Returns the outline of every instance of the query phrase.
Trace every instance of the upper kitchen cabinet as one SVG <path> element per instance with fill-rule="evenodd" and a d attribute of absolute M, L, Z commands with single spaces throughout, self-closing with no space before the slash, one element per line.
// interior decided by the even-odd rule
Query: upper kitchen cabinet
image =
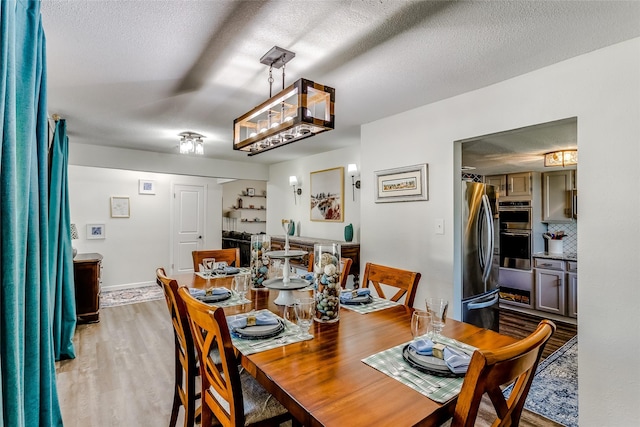
<path fill-rule="evenodd" d="M 523 172 L 521 173 L 515 173 L 503 175 L 491 175 L 485 177 L 485 183 L 491 185 L 495 186 L 498 191 L 500 197 L 523 197 L 527 198 L 532 196 L 532 172 Z"/>
<path fill-rule="evenodd" d="M 563 223 L 570 222 L 577 218 L 575 180 L 575 170 L 560 170 L 562 171 L 547 172 L 542 174 L 542 191 L 543 201 L 542 206 L 543 210 L 542 215 L 542 221 L 549 223 Z"/>

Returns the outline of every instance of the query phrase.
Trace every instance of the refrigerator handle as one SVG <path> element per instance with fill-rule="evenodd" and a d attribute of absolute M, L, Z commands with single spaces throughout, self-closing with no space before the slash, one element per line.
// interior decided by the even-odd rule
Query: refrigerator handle
<path fill-rule="evenodd" d="M 469 303 L 467 306 L 469 310 L 472 310 L 486 308 L 491 306 L 498 302 L 499 298 L 499 294 L 496 293 L 493 298 L 487 301 L 480 302 L 476 303 Z"/>
<path fill-rule="evenodd" d="M 484 229 L 486 230 L 489 243 L 483 256 L 484 258 L 484 267 L 482 279 L 486 290 L 486 283 L 491 272 L 493 260 L 493 252 L 495 243 L 494 240 L 494 229 L 492 213 L 490 203 L 487 195 L 483 195 L 482 200 L 484 216 L 484 219 L 487 225 Z"/>

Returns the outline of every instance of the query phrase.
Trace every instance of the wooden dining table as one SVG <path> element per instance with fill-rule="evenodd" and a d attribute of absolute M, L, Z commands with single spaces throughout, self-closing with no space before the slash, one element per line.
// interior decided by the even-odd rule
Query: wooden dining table
<path fill-rule="evenodd" d="M 374 425 L 419 426 L 439 425 L 451 416 L 457 398 L 439 404 L 391 377 L 362 362 L 364 358 L 411 340 L 410 321 L 413 309 L 400 304 L 386 309 L 365 314 L 341 308 L 339 321 L 335 323 L 314 323 L 311 329 L 312 339 L 248 355 L 240 354 L 240 364 L 284 405 L 299 422 L 306 426 L 370 426 Z M 476 347 L 491 349 L 514 343 L 517 339 L 448 318 L 443 335 Z M 228 315 L 266 308 L 282 317 L 284 308 L 273 303 L 279 291 L 265 289 L 251 289 L 249 296 L 251 303 L 224 308 Z M 196 288 L 223 286 L 231 289 L 232 277 L 207 280 L 189 272 L 175 277 L 179 285 Z"/>

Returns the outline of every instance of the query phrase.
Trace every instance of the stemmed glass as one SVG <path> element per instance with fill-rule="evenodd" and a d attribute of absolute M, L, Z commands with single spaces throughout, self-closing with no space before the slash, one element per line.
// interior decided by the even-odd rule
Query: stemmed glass
<path fill-rule="evenodd" d="M 308 332 L 310 327 L 313 322 L 315 311 L 315 298 L 300 298 L 295 301 L 295 311 L 297 318 L 298 325 L 300 329 L 300 337 L 308 337 L 312 335 Z"/>
<path fill-rule="evenodd" d="M 295 301 L 294 303 L 286 304 L 284 308 L 284 310 L 283 317 L 287 320 L 295 325 L 297 325 L 298 321 L 298 320 L 295 309 Z M 294 326 L 298 331 L 298 334 L 300 334 L 300 330 L 299 326 Z"/>
<path fill-rule="evenodd" d="M 249 279 L 249 274 L 237 274 L 233 279 L 233 287 L 235 292 L 240 296 L 242 300 L 244 300 L 248 291 Z"/>
<path fill-rule="evenodd" d="M 426 301 L 427 311 L 431 316 L 431 323 L 433 330 L 434 337 L 441 337 L 441 333 L 445 325 L 448 305 L 448 301 L 446 299 L 438 298 L 427 298 Z"/>
<path fill-rule="evenodd" d="M 417 340 L 426 335 L 430 332 L 432 319 L 431 315 L 427 312 L 417 310 L 413 312 L 411 320 L 411 331 L 414 341 Z"/>
<path fill-rule="evenodd" d="M 215 258 L 203 258 L 202 261 L 202 268 L 204 275 L 208 278 L 211 276 L 216 264 Z"/>

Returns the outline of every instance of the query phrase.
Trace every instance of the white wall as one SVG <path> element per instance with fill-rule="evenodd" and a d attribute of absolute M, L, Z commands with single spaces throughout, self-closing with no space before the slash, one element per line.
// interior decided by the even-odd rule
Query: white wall
<path fill-rule="evenodd" d="M 454 141 L 574 116 L 578 117 L 578 146 L 580 153 L 580 174 L 578 183 L 580 216 L 578 253 L 580 269 L 579 300 L 579 402 L 581 426 L 636 425 L 640 415 L 637 397 L 640 392 L 640 371 L 636 363 L 640 350 L 640 312 L 638 308 L 640 265 L 640 252 L 637 248 L 640 237 L 640 176 L 637 172 L 640 155 L 640 39 L 633 39 L 485 88 L 362 126 L 362 140 L 367 143 L 361 154 L 363 188 L 373 188 L 373 171 L 425 162 L 429 164 L 429 202 L 374 204 L 372 191 L 362 191 L 361 241 L 363 262 L 373 261 L 419 271 L 422 275 L 415 306 L 422 307 L 425 295 L 437 295 L 460 301 L 459 257 L 453 250 L 459 236 L 460 188 L 460 147 Z M 437 218 L 445 219 L 445 235 L 435 235 L 434 223 Z M 452 314 L 460 316 L 457 305 Z"/>
<path fill-rule="evenodd" d="M 360 166 L 360 147 L 356 145 L 351 147 L 332 151 L 287 162 L 271 165 L 267 187 L 268 198 L 267 203 L 267 235 L 283 235 L 284 231 L 281 225 L 281 219 L 293 219 L 296 224 L 296 235 L 344 241 L 344 227 L 351 222 L 354 228 L 354 241 L 358 241 L 360 230 L 360 202 L 363 190 L 356 190 L 354 203 L 352 195 L 351 177 L 347 173 L 347 165 L 352 162 Z M 310 220 L 310 173 L 336 167 L 344 167 L 345 176 L 344 189 L 344 222 L 322 222 Z M 290 175 L 296 175 L 302 188 L 302 194 L 294 199 L 293 189 L 289 184 Z"/>
<path fill-rule="evenodd" d="M 178 175 L 70 165 L 68 169 L 71 221 L 77 225 L 80 239 L 72 241 L 79 253 L 95 252 L 103 254 L 102 289 L 129 287 L 154 283 L 156 267 L 164 267 L 169 272 L 171 268 L 171 212 L 172 186 L 176 184 L 204 185 L 206 189 L 205 196 L 206 213 L 205 218 L 204 248 L 216 249 L 221 247 L 222 188 L 214 178 L 193 177 Z M 130 218 L 110 218 L 110 199 L 113 195 L 130 197 Z M 106 236 L 104 240 L 86 240 L 86 224 L 105 224 Z M 155 181 L 156 195 L 138 195 L 138 184 L 140 179 Z"/>

